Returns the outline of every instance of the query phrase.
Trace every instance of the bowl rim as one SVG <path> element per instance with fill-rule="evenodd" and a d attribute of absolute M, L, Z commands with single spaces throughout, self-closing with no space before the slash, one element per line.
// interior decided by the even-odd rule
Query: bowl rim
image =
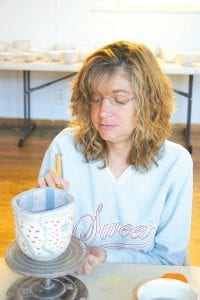
<path fill-rule="evenodd" d="M 145 290 L 145 289 L 149 287 L 149 285 L 163 283 L 169 283 L 175 286 L 182 288 L 191 290 L 197 298 L 195 299 L 200 300 L 199 295 L 196 289 L 189 283 L 184 282 L 180 280 L 171 278 L 154 278 L 156 279 L 149 280 L 145 282 L 141 285 L 138 288 L 136 293 L 137 297 L 138 300 L 139 298 Z"/>
<path fill-rule="evenodd" d="M 13 210 L 17 209 L 18 212 L 23 215 L 28 215 L 39 216 L 42 212 L 43 216 L 45 214 L 54 214 L 57 212 L 58 212 L 63 209 L 63 206 L 60 206 L 54 209 L 50 210 L 40 211 L 36 213 L 37 212 L 32 212 L 26 211 L 20 207 L 17 203 L 17 199 L 25 194 L 27 194 L 27 192 L 31 192 L 35 190 L 40 190 L 53 189 L 66 195 L 67 195 L 68 199 L 68 209 L 71 209 L 73 206 L 75 202 L 75 200 L 73 196 L 68 192 L 65 190 L 57 188 L 51 187 L 46 187 L 42 188 L 33 188 L 23 192 L 17 195 L 13 198 L 11 202 L 13 209 Z M 14 213 L 14 211 L 12 212 Z"/>

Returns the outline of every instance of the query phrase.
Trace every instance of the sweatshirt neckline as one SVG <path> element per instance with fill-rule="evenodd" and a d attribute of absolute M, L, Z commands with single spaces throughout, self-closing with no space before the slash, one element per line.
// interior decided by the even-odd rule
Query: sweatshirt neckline
<path fill-rule="evenodd" d="M 111 181 L 117 185 L 118 187 L 122 187 L 128 180 L 131 176 L 132 176 L 133 172 L 132 166 L 128 166 L 126 170 L 118 177 L 116 178 L 111 171 L 109 167 L 109 166 L 105 168 L 106 175 L 109 181 Z"/>

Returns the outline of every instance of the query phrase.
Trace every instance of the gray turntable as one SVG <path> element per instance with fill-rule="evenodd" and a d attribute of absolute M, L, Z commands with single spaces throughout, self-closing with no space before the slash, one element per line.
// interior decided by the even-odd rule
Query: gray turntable
<path fill-rule="evenodd" d="M 88 299 L 88 291 L 84 283 L 77 278 L 71 275 L 80 269 L 85 259 L 87 258 L 88 254 L 86 247 L 78 238 L 72 237 L 70 244 L 65 252 L 57 258 L 50 261 L 39 261 L 31 259 L 22 252 L 15 241 L 10 244 L 6 251 L 5 258 L 7 264 L 13 271 L 26 276 L 14 283 L 8 290 L 6 300 L 34 300 L 38 299 L 55 300 L 81 300 Z"/>

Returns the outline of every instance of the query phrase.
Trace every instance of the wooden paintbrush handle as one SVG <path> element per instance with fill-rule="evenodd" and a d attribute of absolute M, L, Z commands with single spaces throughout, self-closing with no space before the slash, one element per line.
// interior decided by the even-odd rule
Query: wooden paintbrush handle
<path fill-rule="evenodd" d="M 62 177 L 62 157 L 60 153 L 59 153 L 57 154 L 56 155 L 55 160 L 56 166 L 56 170 L 57 174 L 61 179 Z M 61 188 L 63 187 L 59 184 L 55 185 L 59 188 Z"/>

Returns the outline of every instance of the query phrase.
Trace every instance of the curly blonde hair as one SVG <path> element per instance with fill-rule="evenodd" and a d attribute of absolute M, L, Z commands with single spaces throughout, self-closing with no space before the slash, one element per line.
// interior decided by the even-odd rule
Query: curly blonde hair
<path fill-rule="evenodd" d="M 76 76 L 73 84 L 71 104 L 72 114 L 74 118 L 70 123 L 71 127 L 76 127 L 75 143 L 78 148 L 83 154 L 87 162 L 100 159 L 104 161 L 104 167 L 106 164 L 105 159 L 107 151 L 106 143 L 100 136 L 92 124 L 90 116 L 91 106 L 91 97 L 95 92 L 97 80 L 103 75 L 112 76 L 119 72 L 127 74 L 131 84 L 135 99 L 134 106 L 135 104 L 137 124 L 131 136 L 132 142 L 132 146 L 128 160 L 128 163 L 138 169 L 148 170 L 152 164 L 157 162 L 159 151 L 163 143 L 170 133 L 170 117 L 173 110 L 173 94 L 171 86 L 168 79 L 161 70 L 156 59 L 150 50 L 144 44 L 138 44 L 126 41 L 118 41 L 101 48 L 90 55 L 84 62 L 82 67 Z"/>

